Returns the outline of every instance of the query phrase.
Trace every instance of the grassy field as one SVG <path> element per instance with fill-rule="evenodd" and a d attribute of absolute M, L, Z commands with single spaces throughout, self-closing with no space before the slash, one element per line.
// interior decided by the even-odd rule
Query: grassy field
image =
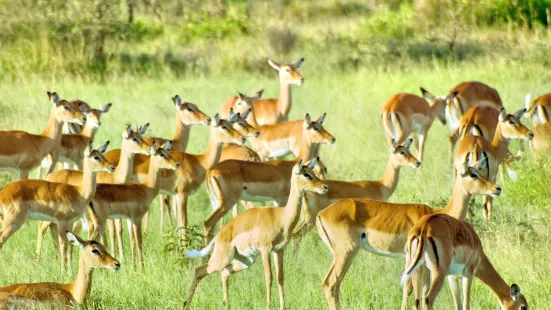
<path fill-rule="evenodd" d="M 361 70 L 355 73 L 341 74 L 310 70 L 323 59 L 307 59 L 301 71 L 305 79 L 305 85 L 293 89 L 294 103 L 291 113 L 291 119 L 302 118 L 307 111 L 315 116 L 327 111 L 325 126 L 337 139 L 336 145 L 322 147 L 321 156 L 328 167 L 330 179 L 352 180 L 380 178 L 386 166 L 387 149 L 379 116 L 380 108 L 386 99 L 396 92 L 419 93 L 419 85 L 436 94 L 442 94 L 459 82 L 467 80 L 481 80 L 497 88 L 507 108 L 512 111 L 523 107 L 525 92 L 538 95 L 548 91 L 549 71 L 534 65 L 471 64 L 451 66 L 436 65 L 414 68 L 404 71 L 381 71 Z M 22 129 L 38 133 L 44 128 L 50 108 L 45 91 L 54 89 L 64 98 L 81 98 L 96 107 L 108 102 L 114 103 L 111 111 L 106 115 L 96 140 L 98 144 L 109 138 L 112 147 L 117 147 L 125 124 L 151 123 L 149 134 L 170 137 L 173 131 L 174 108 L 170 98 L 175 94 L 196 104 L 210 115 L 214 115 L 223 101 L 233 94 L 232 89 L 250 93 L 265 87 L 265 97 L 275 97 L 279 91 L 275 73 L 270 77 L 242 76 L 153 80 L 134 78 L 116 80 L 103 84 L 76 79 L 54 80 L 36 79 L 0 84 L 0 110 L 3 116 L 0 129 Z M 528 158 L 516 164 L 519 180 L 502 182 L 503 195 L 495 201 L 494 220 L 490 223 L 483 223 L 480 204 L 473 206 L 469 219 L 481 236 L 486 253 L 507 282 L 518 283 L 533 309 L 548 309 L 551 302 L 551 256 L 549 252 L 551 236 L 551 209 L 549 205 L 549 165 L 545 163 L 535 164 L 530 155 Z M 174 265 L 175 253 L 163 254 L 165 239 L 158 229 L 159 209 L 156 201 L 151 207 L 150 227 L 144 240 L 145 270 L 137 271 L 124 261 L 120 272 L 96 271 L 90 301 L 84 308 L 113 309 L 176 309 L 182 305 L 195 268 L 201 261 L 189 260 L 182 265 Z M 398 309 L 401 301 L 400 277 L 405 260 L 379 257 L 363 251 L 356 259 L 344 282 L 342 289 L 342 304 L 345 309 Z M 403 167 L 400 184 L 390 201 L 424 203 L 436 207 L 444 207 L 451 193 L 451 168 L 448 164 L 447 130 L 436 123 L 429 134 L 423 166 L 418 170 Z M 289 309 L 325 309 L 325 301 L 320 283 L 331 263 L 331 255 L 314 230 L 301 240 L 299 249 L 287 248 L 285 268 L 286 276 L 286 302 Z M 1 253 L 0 286 L 15 282 L 58 281 L 72 281 L 74 276 L 60 273 L 58 252 L 54 251 L 49 235 L 45 241 L 44 254 L 38 262 L 33 254 L 36 244 L 36 222 L 29 222 L 7 242 Z M 265 304 L 265 288 L 262 264 L 258 261 L 252 268 L 233 277 L 230 281 L 230 298 L 233 309 L 262 309 Z M 220 278 L 217 274 L 202 281 L 193 301 L 192 309 L 222 309 L 222 294 Z M 209 213 L 210 202 L 203 186 L 189 201 L 190 223 L 199 226 Z M 490 290 L 475 279 L 472 296 L 472 309 L 498 309 L 498 303 Z M 207 128 L 193 128 L 188 152 L 199 153 L 206 149 Z M 451 309 L 454 304 L 446 287 L 437 300 L 436 309 Z M 274 282 L 272 309 L 279 305 Z M 4 173 L 3 184 L 14 178 L 12 174 Z"/>

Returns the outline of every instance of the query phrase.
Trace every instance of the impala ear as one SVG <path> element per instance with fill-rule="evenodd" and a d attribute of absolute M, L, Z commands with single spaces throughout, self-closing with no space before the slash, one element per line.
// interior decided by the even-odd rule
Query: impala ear
<path fill-rule="evenodd" d="M 462 168 L 460 172 L 459 170 L 461 176 L 465 176 L 467 174 L 470 167 L 469 164 L 470 161 L 469 158 L 467 158 L 464 163 Z"/>
<path fill-rule="evenodd" d="M 302 159 L 300 159 L 297 164 L 293 167 L 293 173 L 296 174 L 300 174 L 300 173 L 302 169 L 302 161 L 303 163 Z"/>
<path fill-rule="evenodd" d="M 395 151 L 397 147 L 397 143 L 396 139 L 392 138 L 392 151 Z"/>
<path fill-rule="evenodd" d="M 404 145 L 405 148 L 408 149 L 409 149 L 412 144 L 413 140 L 412 138 L 409 138 Z"/>
<path fill-rule="evenodd" d="M 279 71 L 280 69 L 280 65 L 274 62 L 270 59 L 268 59 L 268 62 L 271 67 Z"/>
<path fill-rule="evenodd" d="M 314 158 L 308 162 L 307 166 L 309 167 L 307 168 L 313 169 L 317 163 L 318 161 L 318 157 L 316 157 Z"/>
<path fill-rule="evenodd" d="M 446 101 L 452 100 L 457 96 L 458 92 L 459 91 L 455 91 L 447 95 L 445 99 L 446 99 Z"/>
<path fill-rule="evenodd" d="M 84 103 L 80 103 L 79 106 L 79 110 L 84 113 L 88 112 L 89 111 L 88 106 L 88 105 Z"/>
<path fill-rule="evenodd" d="M 528 109 L 530 108 L 531 98 L 531 94 L 529 93 L 525 95 L 525 108 Z"/>
<path fill-rule="evenodd" d="M 103 113 L 107 113 L 110 109 L 112 105 L 112 103 L 108 103 L 106 104 L 99 110 Z"/>
<path fill-rule="evenodd" d="M 246 119 L 249 115 L 252 109 L 250 107 L 249 109 L 241 114 L 241 118 Z"/>
<path fill-rule="evenodd" d="M 238 97 L 240 100 L 244 100 L 244 98 L 247 97 L 243 94 L 239 92 L 237 92 Z"/>
<path fill-rule="evenodd" d="M 308 128 L 311 122 L 311 118 L 309 114 L 310 113 L 306 113 L 304 125 L 305 128 Z"/>
<path fill-rule="evenodd" d="M 260 90 L 251 97 L 255 100 L 259 100 L 262 96 L 264 89 L 262 89 Z"/>
<path fill-rule="evenodd" d="M 520 292 L 521 294 L 520 287 L 518 285 L 514 284 L 512 284 L 510 288 L 510 295 L 513 300 L 514 301 L 518 301 L 520 298 Z"/>
<path fill-rule="evenodd" d="M 93 148 L 93 143 L 94 142 L 90 141 L 88 147 L 85 151 L 86 156 L 89 157 L 94 149 Z"/>
<path fill-rule="evenodd" d="M 500 112 L 499 119 L 500 122 L 504 121 L 507 114 L 505 108 L 502 108 Z"/>
<path fill-rule="evenodd" d="M 105 153 L 106 150 L 110 142 L 111 141 L 107 141 L 103 144 L 102 144 L 98 150 L 101 153 Z"/>
<path fill-rule="evenodd" d="M 140 135 L 144 135 L 150 125 L 150 123 L 147 123 L 143 125 L 138 128 L 137 130 Z"/>
<path fill-rule="evenodd" d="M 157 152 L 158 146 L 158 144 L 156 140 L 155 140 L 152 145 L 151 148 L 152 146 L 152 153 L 153 153 Z"/>
<path fill-rule="evenodd" d="M 301 58 L 292 65 L 295 69 L 298 69 L 302 64 L 304 62 L 304 58 Z"/>
<path fill-rule="evenodd" d="M 514 116 L 518 119 L 519 119 L 523 116 L 526 111 L 526 108 L 522 109 L 521 109 L 515 112 L 513 115 Z"/>
<path fill-rule="evenodd" d="M 420 92 L 421 90 L 422 95 L 425 99 L 433 101 L 435 98 L 435 96 L 431 94 L 431 93 L 424 89 L 425 88 L 420 87 Z"/>
<path fill-rule="evenodd" d="M 325 112 L 324 114 L 320 116 L 318 120 L 315 122 L 321 125 L 322 124 L 323 124 L 326 114 Z"/>
<path fill-rule="evenodd" d="M 163 147 L 164 150 L 169 151 L 171 150 L 172 143 L 173 142 L 169 140 L 169 141 L 166 142 Z"/>
<path fill-rule="evenodd" d="M 172 99 L 173 102 L 176 106 L 177 108 L 181 103 L 182 101 L 180 97 L 178 96 L 180 95 L 175 95 Z"/>
<path fill-rule="evenodd" d="M 232 123 L 236 122 L 239 116 L 239 114 L 232 111 L 230 111 L 230 115 L 228 119 L 229 122 Z"/>
<path fill-rule="evenodd" d="M 481 154 L 481 156 L 480 160 L 476 163 L 475 168 L 475 169 L 480 170 L 484 169 L 486 166 L 488 162 L 488 157 L 483 154 Z"/>
<path fill-rule="evenodd" d="M 217 113 L 214 118 L 215 118 L 215 121 L 213 125 L 214 127 L 219 126 L 220 121 L 220 117 L 218 113 Z"/>
<path fill-rule="evenodd" d="M 123 139 L 128 139 L 131 135 L 132 132 L 131 125 L 127 125 L 126 129 L 123 133 L 122 135 Z"/>
<path fill-rule="evenodd" d="M 48 90 L 47 94 L 49 99 L 54 106 L 60 105 L 59 104 L 60 98 L 58 94 L 55 92 L 49 92 Z"/>
<path fill-rule="evenodd" d="M 72 245 L 77 246 L 82 249 L 84 246 L 84 241 L 78 237 L 78 236 L 67 230 L 66 229 L 66 234 L 67 238 Z"/>

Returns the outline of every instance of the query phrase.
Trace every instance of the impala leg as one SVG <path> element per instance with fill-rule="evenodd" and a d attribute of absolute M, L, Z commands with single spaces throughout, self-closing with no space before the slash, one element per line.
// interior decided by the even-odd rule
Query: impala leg
<path fill-rule="evenodd" d="M 237 272 L 241 271 L 250 267 L 250 263 L 247 258 L 240 258 L 239 260 L 235 260 L 229 265 L 224 268 L 221 272 L 222 285 L 223 289 L 224 299 L 224 304 L 226 309 L 229 309 L 229 302 L 228 281 L 230 276 Z"/>
<path fill-rule="evenodd" d="M 38 235 L 37 240 L 36 257 L 39 261 L 43 240 L 44 236 L 49 227 L 51 223 L 51 222 L 44 221 L 40 221 L 38 227 Z M 56 240 L 56 238 L 53 239 Z"/>
<path fill-rule="evenodd" d="M 212 232 L 217 224 L 232 207 L 237 203 L 237 199 L 231 199 L 234 197 L 227 197 L 221 199 L 218 206 L 211 206 L 215 208 L 211 214 L 204 223 L 204 233 L 208 243 L 212 238 Z"/>
<path fill-rule="evenodd" d="M 322 286 L 325 293 L 328 304 L 330 309 L 335 310 L 340 309 L 340 303 L 339 299 L 340 295 L 340 286 L 352 262 L 354 257 L 358 251 L 357 248 L 341 254 L 340 253 L 336 255 L 334 253 L 333 262 L 328 273 L 322 282 Z"/>
<path fill-rule="evenodd" d="M 115 222 L 115 225 L 117 237 L 119 253 L 119 259 L 122 263 L 124 260 L 123 239 L 122 232 L 123 234 L 122 221 L 121 219 L 117 219 L 113 222 Z"/>
<path fill-rule="evenodd" d="M 426 132 L 422 133 L 421 133 L 418 138 L 418 147 L 417 145 L 419 157 L 418 160 L 421 162 L 423 162 L 423 156 L 424 148 L 426 140 L 427 134 Z"/>
<path fill-rule="evenodd" d="M 270 254 L 271 250 L 267 248 L 263 248 L 262 250 L 261 248 L 261 254 L 264 270 L 265 279 L 266 283 L 266 309 L 270 309 L 271 294 L 272 278 L 271 263 Z"/>
<path fill-rule="evenodd" d="M 181 230 L 181 238 L 185 240 L 185 235 L 186 231 L 185 230 L 187 227 L 187 198 L 188 198 L 186 193 L 179 193 L 177 194 L 176 195 L 177 204 L 178 220 L 178 226 L 183 228 L 185 228 Z"/>
<path fill-rule="evenodd" d="M 411 279 L 410 279 L 404 283 L 403 292 L 403 296 L 402 301 L 401 310 L 406 310 L 407 308 L 408 300 L 409 296 L 413 290 L 412 283 Z"/>
<path fill-rule="evenodd" d="M 472 283 L 474 272 L 474 270 L 469 270 L 467 274 L 463 279 L 463 296 L 464 310 L 470 310 L 470 296 Z"/>
<path fill-rule="evenodd" d="M 24 179 L 28 179 L 29 175 L 29 170 L 25 169 L 19 169 L 19 178 L 20 180 Z"/>
<path fill-rule="evenodd" d="M 164 195 L 159 195 L 160 214 L 160 232 L 162 233 L 164 230 L 164 218 L 165 212 L 169 211 L 168 210 L 168 206 L 166 202 L 166 196 Z"/>
<path fill-rule="evenodd" d="M 275 253 L 275 265 L 276 273 L 278 284 L 278 288 L 280 304 L 280 310 L 281 310 L 285 309 L 284 296 L 284 267 L 283 263 L 284 259 L 284 251 L 282 250 Z"/>
<path fill-rule="evenodd" d="M 53 173 L 58 162 L 59 156 L 59 154 L 55 153 L 50 153 L 52 154 L 48 154 L 47 157 L 50 163 L 49 167 L 47 171 L 46 175 Z"/>
<path fill-rule="evenodd" d="M 107 220 L 107 225 L 109 233 L 109 238 L 110 254 L 111 252 L 114 256 L 115 250 L 115 232 L 116 234 L 114 220 L 110 219 Z"/>
<path fill-rule="evenodd" d="M 128 231 L 130 240 L 131 252 L 132 262 L 132 266 L 135 267 L 135 258 L 136 260 L 135 253 L 135 244 L 136 242 L 134 237 L 133 228 L 133 223 L 131 220 L 127 220 Z"/>
<path fill-rule="evenodd" d="M 459 279 L 453 276 L 447 276 L 448 282 L 452 295 L 454 299 L 455 309 L 457 310 L 461 310 L 462 308 L 461 294 L 459 284 Z"/>
<path fill-rule="evenodd" d="M 194 279 L 190 288 L 187 299 L 184 301 L 183 305 L 183 309 L 188 309 L 191 303 L 194 294 L 200 281 L 205 277 L 211 274 L 216 271 L 209 268 L 209 264 L 205 264 L 196 268 L 195 271 Z"/>
<path fill-rule="evenodd" d="M 430 282 L 429 274 L 429 270 L 424 266 L 420 266 L 417 270 L 413 275 L 411 279 L 411 285 L 413 286 L 414 296 L 414 309 L 417 310 L 421 309 L 421 300 L 423 300 L 428 290 L 428 285 Z"/>
<path fill-rule="evenodd" d="M 486 221 L 487 221 L 491 220 L 493 204 L 493 198 L 489 196 L 484 196 L 483 199 L 483 216 Z"/>
<path fill-rule="evenodd" d="M 4 213 L 2 220 L 2 227 L 0 231 L 0 250 L 7 240 L 26 222 L 28 213 L 28 208 L 25 207 L 23 212 L 19 212 L 16 214 L 8 214 Z M 23 206 L 18 206 L 21 207 Z"/>
<path fill-rule="evenodd" d="M 61 259 L 61 268 L 64 273 L 66 271 L 66 267 L 67 259 L 66 261 L 67 251 L 68 241 L 65 232 L 69 227 L 68 223 L 66 222 L 60 221 L 62 222 L 58 222 L 58 235 L 59 243 L 60 247 L 59 247 Z M 70 274 L 71 272 L 71 266 L 68 266 L 67 270 Z"/>
<path fill-rule="evenodd" d="M 144 265 L 143 253 L 142 232 L 142 223 L 141 219 L 137 219 L 134 221 L 133 228 L 137 248 L 138 256 L 138 260 L 141 268 L 143 269 Z"/>
<path fill-rule="evenodd" d="M 143 233 L 146 234 L 147 232 L 148 221 L 149 213 L 149 209 L 145 214 L 142 220 L 143 222 Z"/>

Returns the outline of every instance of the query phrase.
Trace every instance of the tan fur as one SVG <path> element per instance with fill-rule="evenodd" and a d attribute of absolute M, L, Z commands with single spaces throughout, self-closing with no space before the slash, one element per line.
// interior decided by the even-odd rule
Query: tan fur
<path fill-rule="evenodd" d="M 472 167 L 466 162 L 461 174 L 457 178 L 450 201 L 444 209 L 433 209 L 423 204 L 399 204 L 363 199 L 348 199 L 337 201 L 318 214 L 316 224 L 320 237 L 330 249 L 333 255 L 333 263 L 322 283 L 329 307 L 333 309 L 339 309 L 339 296 L 340 286 L 349 267 L 358 251 L 362 248 L 379 255 L 403 257 L 407 233 L 414 223 L 427 214 L 444 213 L 463 220 L 467 216 L 468 203 L 473 195 L 498 195 L 502 191 L 495 183 L 480 175 L 480 169 L 484 168 L 486 161 L 484 160 Z"/>
<path fill-rule="evenodd" d="M 530 145 L 531 149 L 537 157 L 544 157 L 548 152 L 551 146 L 551 124 L 550 122 L 534 127 L 533 130 L 534 138 L 530 141 Z"/>
<path fill-rule="evenodd" d="M 241 160 L 248 161 L 260 161 L 260 158 L 257 153 L 243 145 L 231 144 L 224 147 L 221 154 L 220 162 L 231 159 Z M 237 131 L 243 136 L 252 139 L 258 138 L 260 134 L 259 130 L 255 127 L 249 124 L 246 120 L 252 109 L 250 108 L 244 112 L 237 112 L 238 118 L 233 124 L 233 128 Z M 232 109 L 230 114 L 234 114 Z"/>
<path fill-rule="evenodd" d="M 2 214 L 2 228 L 0 232 L 0 249 L 8 238 L 20 228 L 28 219 L 37 220 L 48 220 L 57 222 L 59 231 L 63 232 L 72 227 L 72 224 L 83 216 L 96 191 L 96 173 L 100 171 L 114 171 L 115 167 L 104 158 L 102 154 L 109 143 L 105 143 L 99 150 L 86 149 L 87 154 L 84 164 L 84 171 L 81 184 L 77 186 L 40 180 L 22 180 L 10 183 L 0 191 L 0 203 Z M 64 234 L 60 232 L 59 237 L 60 245 L 61 265 L 64 269 L 66 261 L 70 261 L 70 256 L 67 252 L 67 240 Z"/>
<path fill-rule="evenodd" d="M 22 131 L 0 131 L 0 164 L 0 168 L 7 169 L 16 169 L 19 179 L 27 179 L 30 170 L 39 166 L 44 157 L 61 144 L 62 128 L 63 122 L 84 124 L 86 119 L 82 111 L 78 110 L 66 100 L 61 100 L 58 94 L 47 92 L 53 106 L 49 118 L 47 127 L 42 134 L 38 135 L 29 133 Z"/>
<path fill-rule="evenodd" d="M 483 251 L 480 239 L 473 227 L 469 224 L 444 214 L 424 215 L 410 230 L 407 236 L 405 273 L 402 277 L 402 282 L 413 275 L 413 286 L 416 294 L 415 309 L 419 309 L 424 287 L 428 289 L 426 295 L 422 297 L 422 301 L 426 310 L 433 309 L 435 299 L 444 284 L 445 277 L 447 277 L 453 294 L 456 309 L 470 309 L 470 293 L 473 276 L 480 278 L 486 285 L 490 287 L 499 300 L 502 309 L 512 310 L 527 309 L 528 305 L 525 298 L 515 284 L 509 287 L 494 268 Z M 461 301 L 459 283 L 461 277 L 463 284 L 463 301 Z"/>
<path fill-rule="evenodd" d="M 305 59 L 301 59 L 293 64 L 278 64 L 270 60 L 268 60 L 269 65 L 279 72 L 280 88 L 280 93 L 279 98 L 273 99 L 260 99 L 253 102 L 255 114 L 258 125 L 271 125 L 286 121 L 288 120 L 288 115 L 292 104 L 291 85 L 302 85 L 304 80 L 297 70 Z M 223 118 L 227 116 L 231 108 L 236 109 L 237 98 L 233 97 L 226 101 L 223 105 L 220 113 Z M 247 121 L 254 126 L 252 114 L 247 120 Z"/>
<path fill-rule="evenodd" d="M 449 139 L 455 148 L 455 144 L 466 136 L 479 135 L 489 141 L 493 140 L 497 126 L 500 112 L 492 107 L 484 106 L 475 106 L 468 109 L 466 113 L 461 117 L 459 126 Z"/>
<path fill-rule="evenodd" d="M 107 252 L 103 245 L 91 240 L 85 241 L 67 231 L 66 236 L 73 244 L 79 247 L 81 251 L 79 261 L 78 274 L 76 279 L 73 283 L 63 284 L 53 282 L 13 284 L 0 288 L 0 304 L 4 307 L 11 307 L 12 304 L 19 304 L 22 302 L 37 301 L 43 303 L 47 302 L 60 303 L 68 307 L 72 307 L 85 302 L 88 298 L 91 291 L 92 277 L 93 269 L 100 268 L 116 271 L 120 268 L 120 263 L 111 256 Z"/>
<path fill-rule="evenodd" d="M 536 127 L 536 126 L 548 123 L 551 117 L 551 93 L 547 93 L 535 99 L 530 105 L 523 117 L 529 118 L 532 123 L 532 126 Z"/>
<path fill-rule="evenodd" d="M 485 176 L 495 181 L 499 166 L 503 163 L 508 151 L 508 146 L 511 139 L 520 139 L 529 140 L 533 138 L 533 133 L 529 130 L 520 122 L 520 118 L 525 110 L 520 110 L 513 114 L 506 114 L 505 109 L 501 110 L 493 141 L 491 142 L 480 136 L 468 136 L 462 139 L 459 144 L 455 155 L 454 166 L 454 175 L 461 167 L 466 158 L 483 154 L 484 157 L 488 157 L 489 163 Z M 491 197 L 485 197 L 484 202 L 483 215 L 486 220 L 491 220 L 493 201 Z"/>
<path fill-rule="evenodd" d="M 196 268 L 193 282 L 191 286 L 189 295 L 184 304 L 184 309 L 189 308 L 194 293 L 200 281 L 205 277 L 215 272 L 221 272 L 225 306 L 229 308 L 228 279 L 232 274 L 250 267 L 257 256 L 261 255 L 264 266 L 266 285 L 267 307 L 270 305 L 272 276 L 270 258 L 270 253 L 275 253 L 280 305 L 280 309 L 285 309 L 284 300 L 283 252 L 286 245 L 290 240 L 293 229 L 297 223 L 300 215 L 301 201 L 305 192 L 316 192 L 322 194 L 327 192 L 327 187 L 311 170 L 316 163 L 316 158 L 307 166 L 303 166 L 301 161 L 294 167 L 291 176 L 291 188 L 287 205 L 283 208 L 256 208 L 250 209 L 239 215 L 222 228 L 206 249 L 201 251 L 201 256 L 205 256 L 212 252 L 208 263 Z"/>

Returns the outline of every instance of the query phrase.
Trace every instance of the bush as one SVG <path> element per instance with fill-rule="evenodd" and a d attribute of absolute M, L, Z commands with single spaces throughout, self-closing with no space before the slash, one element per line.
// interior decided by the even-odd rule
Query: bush
<path fill-rule="evenodd" d="M 279 55 L 287 55 L 292 52 L 298 40 L 298 36 L 294 32 L 289 29 L 282 29 L 270 28 L 267 32 L 268 41 L 273 52 Z"/>

